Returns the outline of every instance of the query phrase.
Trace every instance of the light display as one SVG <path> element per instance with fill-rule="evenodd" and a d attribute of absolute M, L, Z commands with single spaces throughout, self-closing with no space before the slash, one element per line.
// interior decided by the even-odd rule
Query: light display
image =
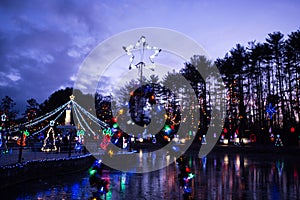
<path fill-rule="evenodd" d="M 56 145 L 55 144 L 55 133 L 53 127 L 54 126 L 51 126 L 47 133 L 46 137 L 44 141 L 43 146 L 41 149 L 43 151 L 49 152 L 50 151 L 56 151 L 57 149 Z M 51 136 L 50 134 L 51 132 Z"/>
<path fill-rule="evenodd" d="M 266 111 L 269 115 L 269 118 L 272 119 L 273 118 L 273 114 L 277 113 L 276 112 L 276 106 L 272 106 L 272 105 L 270 102 L 266 110 Z"/>
<path fill-rule="evenodd" d="M 1 115 L 1 118 L 2 122 L 6 121 L 6 117 L 5 113 Z"/>
<path fill-rule="evenodd" d="M 279 134 L 276 135 L 275 147 L 282 147 L 283 145 L 282 141 Z"/>
<path fill-rule="evenodd" d="M 128 54 L 127 55 L 131 56 L 130 58 L 130 62 L 129 69 L 133 69 L 131 68 L 134 67 L 133 62 L 135 57 L 133 53 L 134 50 L 139 50 L 143 53 L 145 49 L 154 51 L 154 55 L 153 53 L 149 58 L 150 62 L 153 63 L 154 63 L 154 59 L 161 51 L 162 50 L 158 48 L 153 46 L 149 46 L 146 40 L 145 36 L 141 36 L 137 43 L 134 45 L 129 45 L 126 47 L 123 46 L 124 51 Z"/>
<path fill-rule="evenodd" d="M 3 143 L 2 140 L 2 132 L 0 130 L 0 148 L 1 148 Z"/>
<path fill-rule="evenodd" d="M 26 129 L 25 131 L 21 131 L 21 134 L 23 134 L 23 138 L 21 137 L 17 140 L 17 144 L 19 145 L 26 146 L 26 138 L 30 135 L 28 131 Z"/>
<path fill-rule="evenodd" d="M 290 132 L 293 133 L 295 132 L 295 128 L 293 127 L 291 127 Z"/>

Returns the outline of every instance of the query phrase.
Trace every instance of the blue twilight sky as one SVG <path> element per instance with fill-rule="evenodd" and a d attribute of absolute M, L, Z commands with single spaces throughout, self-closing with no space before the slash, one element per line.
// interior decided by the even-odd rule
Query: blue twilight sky
<path fill-rule="evenodd" d="M 81 64 L 90 51 L 103 41 L 118 33 L 131 29 L 145 27 L 159 27 L 171 29 L 178 31 L 192 38 L 204 48 L 212 60 L 223 56 L 238 43 L 244 45 L 253 40 L 264 42 L 268 33 L 279 31 L 286 35 L 300 28 L 299 20 L 300 16 L 300 0 L 255 0 L 251 1 L 229 0 L 189 0 L 185 1 L 179 0 L 151 0 L 147 1 L 133 0 L 92 0 L 88 1 L 54 0 L 17 0 L 0 0 L 0 99 L 9 94 L 16 102 L 19 110 L 23 112 L 27 98 L 36 98 L 40 104 L 53 92 L 61 88 L 73 85 L 77 72 Z"/>

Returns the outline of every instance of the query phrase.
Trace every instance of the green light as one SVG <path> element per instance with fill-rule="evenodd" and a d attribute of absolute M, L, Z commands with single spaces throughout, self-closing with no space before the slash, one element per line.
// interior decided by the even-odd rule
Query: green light
<path fill-rule="evenodd" d="M 109 128 L 103 130 L 103 134 L 106 135 L 112 136 L 113 134 L 111 129 Z"/>
<path fill-rule="evenodd" d="M 85 134 L 84 130 L 78 130 L 77 132 L 77 136 L 84 135 Z"/>
<path fill-rule="evenodd" d="M 23 130 L 23 134 L 26 136 L 29 136 L 29 132 L 26 130 L 24 132 Z"/>
<path fill-rule="evenodd" d="M 90 176 L 96 175 L 94 174 L 98 171 L 94 170 L 89 170 L 89 172 Z"/>
<path fill-rule="evenodd" d="M 164 131 L 170 131 L 171 129 L 169 125 L 165 125 L 164 129 L 166 130 Z"/>
<path fill-rule="evenodd" d="M 114 123 L 113 126 L 113 128 L 118 128 L 118 124 L 116 123 Z"/>
<path fill-rule="evenodd" d="M 192 173 L 189 173 L 188 176 L 189 179 L 191 179 L 195 177 L 196 176 Z"/>

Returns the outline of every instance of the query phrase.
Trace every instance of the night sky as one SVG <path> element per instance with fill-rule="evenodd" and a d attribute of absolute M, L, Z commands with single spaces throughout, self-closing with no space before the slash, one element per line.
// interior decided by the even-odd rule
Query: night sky
<path fill-rule="evenodd" d="M 178 31 L 192 38 L 206 50 L 211 59 L 221 58 L 238 43 L 244 45 L 253 40 L 264 42 L 267 34 L 278 30 L 285 35 L 300 28 L 299 20 L 300 16 L 300 0 L 269 0 L 239 1 L 207 0 L 184 1 L 180 0 L 150 1 L 101 0 L 90 1 L 34 0 L 26 1 L 0 0 L 0 7 L 0 96 L 1 100 L 5 95 L 11 96 L 17 104 L 17 109 L 23 112 L 25 108 L 26 100 L 34 97 L 40 104 L 53 92 L 61 88 L 72 87 L 79 67 L 91 50 L 101 42 L 120 32 L 143 27 L 159 27 L 171 29 Z"/>

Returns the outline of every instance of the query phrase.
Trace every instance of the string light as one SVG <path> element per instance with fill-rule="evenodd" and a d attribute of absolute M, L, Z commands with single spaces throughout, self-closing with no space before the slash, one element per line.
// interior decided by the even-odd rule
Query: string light
<path fill-rule="evenodd" d="M 96 134 L 95 133 L 90 127 L 83 117 L 79 111 L 76 106 L 73 106 L 74 110 L 77 110 L 80 117 L 83 121 L 88 130 L 95 136 Z"/>
<path fill-rule="evenodd" d="M 51 125 L 49 124 L 43 128 L 42 129 L 35 132 L 30 136 L 28 137 L 30 138 L 37 134 L 38 133 L 42 132 L 43 131 L 46 129 Z M 56 121 L 64 112 L 66 108 L 66 105 L 65 107 L 53 121 Z"/>
<path fill-rule="evenodd" d="M 50 117 L 54 115 L 69 104 L 70 102 L 69 100 L 68 102 L 52 111 L 33 120 L 13 127 L 11 128 L 17 128 L 21 126 L 29 127 L 39 123 L 43 121 L 44 121 Z"/>
<path fill-rule="evenodd" d="M 86 130 L 82 124 L 81 125 L 81 121 L 78 116 L 78 112 L 75 105 L 74 104 L 73 108 L 75 115 L 76 118 L 81 128 L 85 131 L 86 131 Z"/>
<path fill-rule="evenodd" d="M 95 123 L 100 125 L 102 129 L 108 128 L 110 126 L 104 122 L 100 120 L 96 117 L 87 111 L 83 108 L 77 103 L 74 101 L 74 103 L 73 101 L 74 105 L 78 106 L 79 109 L 90 119 L 95 122 Z"/>

